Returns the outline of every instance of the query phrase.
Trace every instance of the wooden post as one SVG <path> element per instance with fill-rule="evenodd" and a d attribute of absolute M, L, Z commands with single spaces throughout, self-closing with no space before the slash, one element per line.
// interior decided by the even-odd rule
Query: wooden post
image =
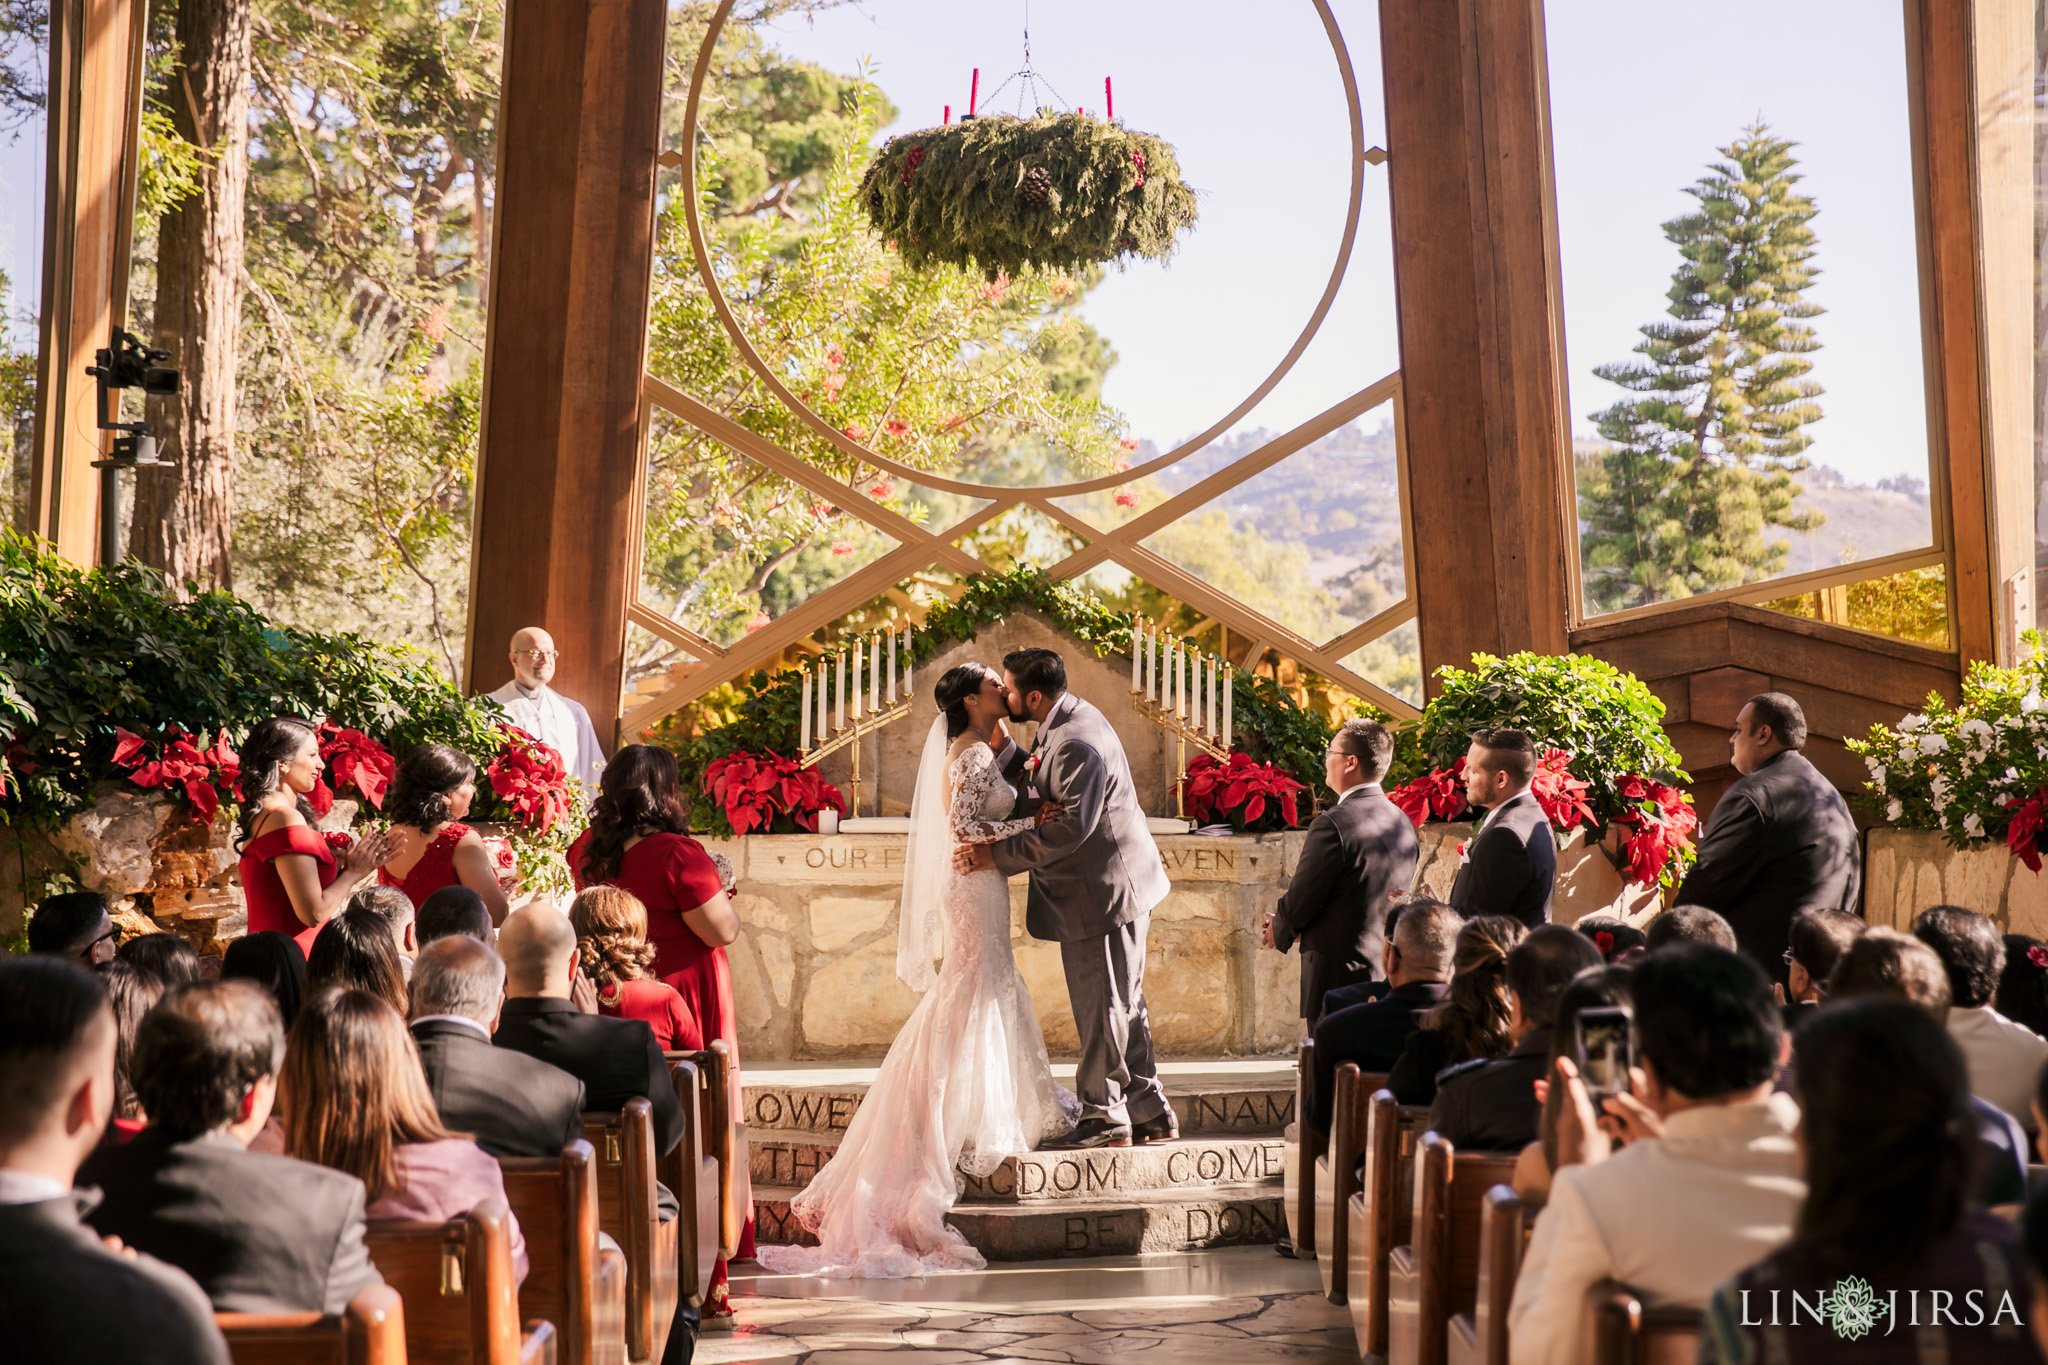
<path fill-rule="evenodd" d="M 1565 653 L 1572 598 L 1566 552 L 1566 423 L 1559 398 L 1561 357 L 1554 222 L 1550 202 L 1548 107 L 1540 0 L 1381 0 L 1382 60 L 1387 117 L 1393 248 L 1407 442 L 1424 457 L 1411 461 L 1412 554 L 1425 679 L 1440 665 L 1468 666 L 1473 651 Z"/>
<path fill-rule="evenodd" d="M 127 0 L 58 0 L 50 8 L 50 76 L 48 92 L 48 146 L 37 401 L 29 493 L 30 530 L 78 565 L 92 565 L 97 560 L 99 473 L 91 465 L 103 452 L 102 434 L 96 430 L 96 383 L 84 373 L 117 324 L 124 322 L 140 75 L 140 7 Z"/>
<path fill-rule="evenodd" d="M 492 690 L 510 678 L 507 644 L 518 627 L 547 628 L 562 652 L 554 686 L 585 705 L 607 747 L 615 740 L 624 674 L 625 615 L 635 575 L 640 497 L 641 386 L 645 360 L 666 10 L 660 0 L 509 0 L 499 130 L 500 183 L 492 258 L 465 676 L 471 691 Z"/>

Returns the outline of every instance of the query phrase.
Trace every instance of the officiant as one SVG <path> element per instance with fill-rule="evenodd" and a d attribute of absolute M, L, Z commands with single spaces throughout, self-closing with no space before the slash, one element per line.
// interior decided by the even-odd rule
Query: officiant
<path fill-rule="evenodd" d="M 596 794 L 606 761 L 595 730 L 584 706 L 550 687 L 560 655 L 550 633 L 538 627 L 525 627 L 513 635 L 509 657 L 515 674 L 514 680 L 488 695 L 505 709 L 514 726 L 558 751 L 568 776 L 582 783 L 586 797 Z"/>

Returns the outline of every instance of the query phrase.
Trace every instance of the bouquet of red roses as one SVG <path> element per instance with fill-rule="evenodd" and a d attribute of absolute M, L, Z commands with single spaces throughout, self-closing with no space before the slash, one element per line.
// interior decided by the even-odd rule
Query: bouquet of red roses
<path fill-rule="evenodd" d="M 239 799 L 239 756 L 227 745 L 223 731 L 210 748 L 200 749 L 204 735 L 195 736 L 177 726 L 171 726 L 169 740 L 157 740 L 155 756 L 148 755 L 152 741 L 117 726 L 113 764 L 133 770 L 129 779 L 145 789 L 182 788 L 198 823 L 210 824 L 225 798 Z"/>
<path fill-rule="evenodd" d="M 557 820 L 570 813 L 569 778 L 557 750 L 520 730 L 503 726 L 504 748 L 486 770 L 494 791 L 503 799 L 526 827 L 545 835 Z"/>
<path fill-rule="evenodd" d="M 1199 756 L 1189 765 L 1184 799 L 1187 810 L 1201 825 L 1226 821 L 1241 832 L 1294 827 L 1300 823 L 1297 795 L 1305 786 L 1272 763 L 1258 763 L 1242 751 L 1234 751 L 1226 764 L 1205 753 Z"/>
<path fill-rule="evenodd" d="M 317 814 L 327 815 L 338 795 L 352 788 L 372 807 L 381 810 L 383 796 L 396 775 L 396 764 L 392 755 L 381 743 L 362 731 L 339 726 L 330 720 L 323 720 L 316 731 L 319 753 L 335 781 L 330 789 L 324 772 L 307 798 Z"/>
<path fill-rule="evenodd" d="M 723 812 L 734 834 L 804 831 L 816 832 L 818 811 L 830 807 L 844 815 L 846 807 L 843 795 L 814 769 L 773 753 L 736 751 L 711 762 L 704 771 L 705 788 Z M 780 817 L 786 829 L 775 829 Z"/>

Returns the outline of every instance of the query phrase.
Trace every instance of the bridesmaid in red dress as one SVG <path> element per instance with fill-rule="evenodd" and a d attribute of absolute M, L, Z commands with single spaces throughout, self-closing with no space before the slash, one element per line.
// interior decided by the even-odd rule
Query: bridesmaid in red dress
<path fill-rule="evenodd" d="M 417 910 L 433 892 L 458 883 L 476 892 L 483 901 L 494 925 L 503 923 L 509 904 L 479 833 L 461 821 L 471 808 L 476 792 L 474 762 L 450 746 L 430 743 L 418 746 L 405 756 L 388 796 L 385 811 L 393 823 L 394 849 L 379 871 L 380 883 L 403 890 Z"/>
<path fill-rule="evenodd" d="M 675 988 L 653 977 L 650 968 L 656 950 L 646 942 L 647 916 L 645 908 L 633 895 L 615 886 L 595 886 L 581 892 L 570 907 L 569 919 L 577 935 L 581 971 L 595 987 L 599 1014 L 647 1022 L 664 1051 L 702 1051 L 705 1042 L 696 1018 Z"/>
<path fill-rule="evenodd" d="M 314 826 L 316 816 L 305 796 L 315 788 L 323 768 L 314 725 L 295 717 L 276 717 L 254 726 L 241 748 L 243 802 L 239 822 L 240 877 L 248 907 L 248 932 L 278 931 L 294 936 L 304 952 L 325 921 L 341 911 L 357 884 L 375 870 L 395 845 L 388 834 L 376 833 L 352 842 L 346 833 L 321 834 Z"/>
<path fill-rule="evenodd" d="M 588 828 L 571 847 L 567 859 L 579 889 L 603 883 L 627 890 L 645 906 L 654 975 L 676 990 L 699 1024 L 704 1042 L 723 1038 L 732 1056 L 732 1112 L 742 1113 L 736 1015 L 725 946 L 737 938 L 741 924 L 708 853 L 688 833 L 687 812 L 678 795 L 678 770 L 673 753 L 655 746 L 635 745 L 622 748 L 605 768 Z M 733 1320 L 726 1289 L 726 1264 L 719 1263 L 702 1319 L 707 1330 L 730 1326 Z M 744 1261 L 755 1254 L 751 1197 L 741 1200 L 748 1214 L 735 1255 Z"/>

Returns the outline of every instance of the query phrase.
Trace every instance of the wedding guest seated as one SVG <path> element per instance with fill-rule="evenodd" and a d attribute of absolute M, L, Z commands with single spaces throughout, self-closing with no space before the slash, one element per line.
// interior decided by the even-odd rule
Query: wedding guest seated
<path fill-rule="evenodd" d="M 116 961 L 101 968 L 98 974 L 112 1013 L 116 1034 L 113 1106 L 106 1132 L 107 1141 L 119 1143 L 142 1131 L 148 1121 L 132 1085 L 132 1059 L 135 1036 L 143 1016 L 158 1003 L 164 993 L 164 983 L 152 973 L 135 964 Z"/>
<path fill-rule="evenodd" d="M 650 967 L 656 951 L 646 940 L 647 922 L 645 907 L 628 891 L 602 884 L 580 892 L 570 907 L 569 918 L 576 935 L 581 971 L 595 988 L 599 1013 L 610 1017 L 640 1020 L 648 1024 L 663 1051 L 700 1051 L 704 1046 L 702 1031 L 676 989 L 652 978 Z"/>
<path fill-rule="evenodd" d="M 1517 1152 L 1536 1139 L 1541 1108 L 1534 1086 L 1547 1075 L 1551 1056 L 1551 1032 L 1560 999 L 1576 975 L 1603 965 L 1597 946 L 1574 928 L 1551 923 L 1534 928 L 1508 955 L 1507 970 L 1510 1006 L 1508 1033 L 1514 1044 L 1505 1056 L 1494 1060 L 1474 1059 L 1440 1073 L 1429 1121 L 1431 1128 L 1463 1151 Z"/>
<path fill-rule="evenodd" d="M 1801 1145 L 1808 1191 L 1791 1241 L 1719 1288 L 1712 1297 L 1697 1359 L 1705 1365 L 1761 1361 L 1846 1362 L 1968 1361 L 1975 1365 L 2040 1361 L 2023 1323 L 2029 1302 L 2019 1232 L 2005 1219 L 1972 1205 L 1969 1080 L 1958 1046 L 1928 1014 L 1900 1001 L 1867 998 L 1829 1005 L 1801 1026 L 1794 1043 L 1802 1110 Z M 1842 1318 L 1796 1307 L 1819 1302 L 1851 1276 L 1874 1294 L 1868 1334 L 1844 1335 Z M 1789 1305 L 1787 1313 L 1763 1311 L 1762 1304 Z"/>
<path fill-rule="evenodd" d="M 264 990 L 246 981 L 193 982 L 170 993 L 143 1019 L 134 1048 L 134 1083 L 151 1125 L 126 1145 L 100 1148 L 78 1171 L 78 1186 L 101 1188 L 105 1200 L 87 1216 L 95 1232 L 180 1267 L 197 1281 L 217 1312 L 339 1314 L 358 1291 L 380 1281 L 364 1244 L 365 1189 L 359 1179 L 288 1157 L 247 1151 L 246 1144 L 271 1116 L 285 1039 L 275 1005 Z"/>
<path fill-rule="evenodd" d="M 456 934 L 465 934 L 486 944 L 495 943 L 495 928 L 481 897 L 467 886 L 456 885 L 442 888 L 429 895 L 416 911 L 415 926 L 417 948 L 423 950 L 429 943 Z"/>
<path fill-rule="evenodd" d="M 72 1187 L 80 1163 L 96 1146 L 115 1098 L 116 1029 L 99 982 L 81 967 L 42 953 L 33 957 L 0 959 L 0 1341 L 0 1354 L 26 1362 L 152 1362 L 158 1365 L 228 1365 L 229 1357 L 206 1297 L 188 1275 L 151 1255 L 112 1249 L 80 1222 L 80 1195 Z"/>
<path fill-rule="evenodd" d="M 1376 1001 L 1346 1006 L 1336 1004 L 1343 991 L 1331 992 L 1332 1009 L 1315 1028 L 1312 1126 L 1319 1132 L 1329 1132 L 1335 1070 L 1343 1062 L 1354 1062 L 1366 1073 L 1387 1073 L 1398 1061 L 1423 1012 L 1442 1004 L 1449 993 L 1458 933 L 1464 919 L 1449 906 L 1428 898 L 1416 898 L 1392 909 L 1380 968 L 1392 989 Z"/>
<path fill-rule="evenodd" d="M 1592 940 L 1604 960 L 1611 964 L 1626 964 L 1648 951 L 1648 937 L 1642 930 L 1616 918 L 1600 916 L 1582 919 L 1573 927 Z"/>
<path fill-rule="evenodd" d="M 1631 965 L 1613 965 L 1579 973 L 1565 990 L 1557 1004 L 1545 1077 L 1534 1085 L 1541 1108 L 1536 1139 L 1521 1151 L 1511 1183 L 1529 1208 L 1539 1208 L 1547 1200 L 1552 1176 L 1558 1165 L 1559 1114 L 1568 1092 L 1555 1082 L 1558 1059 L 1576 1059 L 1576 1024 L 1582 1010 L 1631 1004 Z"/>
<path fill-rule="evenodd" d="M 220 979 L 249 980 L 265 988 L 277 1005 L 285 1028 L 290 1030 L 305 996 L 307 968 L 306 957 L 293 937 L 278 931 L 262 931 L 242 936 L 229 944 L 223 956 Z"/>
<path fill-rule="evenodd" d="M 482 899 L 494 924 L 502 922 L 509 907 L 494 864 L 477 831 L 461 821 L 468 813 L 476 793 L 474 763 L 460 751 L 442 744 L 423 744 L 406 754 L 386 800 L 385 813 L 392 822 L 395 849 L 379 869 L 379 883 L 402 890 L 417 907 L 433 892 L 454 884 L 468 887 Z"/>
<path fill-rule="evenodd" d="M 472 1133 L 478 1145 L 493 1157 L 556 1157 L 567 1144 L 583 1137 L 584 1086 L 580 1080 L 549 1064 L 491 1043 L 504 999 L 505 965 L 489 946 L 465 934 L 432 941 L 421 950 L 411 984 L 411 1031 L 419 1050 L 423 1072 L 441 1120 L 454 1130 Z"/>
<path fill-rule="evenodd" d="M 1991 1006 L 1997 1013 L 2043 1036 L 2048 1036 L 2048 946 L 2030 936 L 2007 933 L 2003 937 L 2005 962 Z"/>
<path fill-rule="evenodd" d="M 1429 1105 L 1436 1096 L 1438 1074 L 1447 1067 L 1472 1059 L 1502 1057 L 1511 1049 L 1506 981 L 1507 956 L 1528 932 L 1520 921 L 1500 916 L 1482 916 L 1464 921 L 1456 936 L 1450 986 L 1444 1002 L 1421 1014 L 1389 1076 L 1388 1086 L 1402 1105 Z"/>
<path fill-rule="evenodd" d="M 1898 999 L 1913 1005 L 1946 1027 L 1950 1014 L 1950 979 L 1939 958 L 1925 943 L 1882 926 L 1868 929 L 1847 947 L 1830 977 L 1826 1004 L 1871 997 Z M 1975 1171 L 1977 1199 L 1988 1207 L 2011 1204 L 2024 1199 L 2027 1187 L 2028 1142 L 2017 1118 L 1975 1094 L 1969 1098 L 1979 1145 Z M 1788 1082 L 1797 1088 L 1796 1063 Z"/>
<path fill-rule="evenodd" d="M 202 972 L 199 952 L 186 938 L 174 933 L 161 932 L 128 938 L 117 950 L 116 960 L 130 963 L 155 975 L 168 990 L 201 978 Z"/>
<path fill-rule="evenodd" d="M 294 935 L 302 951 L 310 954 L 312 941 L 326 921 L 341 911 L 356 884 L 375 871 L 393 846 L 389 833 L 374 833 L 352 842 L 345 833 L 321 833 L 307 796 L 319 783 L 324 766 L 313 724 L 296 717 L 277 717 L 256 724 L 240 748 L 242 804 L 235 847 L 240 856 L 239 875 L 247 899 L 249 932 L 276 930 Z"/>
<path fill-rule="evenodd" d="M 1936 952 L 1948 976 L 1951 997 L 1947 1025 L 1968 1063 L 1973 1093 L 2026 1122 L 2035 1081 L 2048 1055 L 2048 1039 L 1999 1014 L 1990 1004 L 2004 966 L 2004 944 L 1996 925 L 1983 915 L 1956 906 L 1935 906 L 1922 913 L 1914 924 L 1914 936 Z"/>
<path fill-rule="evenodd" d="M 567 918 L 545 903 L 533 903 L 507 918 L 500 930 L 499 945 L 506 968 L 506 994 L 494 1040 L 497 1048 L 520 1052 L 564 1070 L 584 1083 L 587 1108 L 596 1111 L 618 1110 L 632 1097 L 645 1097 L 652 1104 L 658 1155 L 669 1153 L 683 1136 L 684 1118 L 653 1031 L 642 1021 L 583 1013 L 570 999 L 580 964 L 575 932 Z"/>
<path fill-rule="evenodd" d="M 1737 951 L 1737 940 L 1734 930 L 1722 916 L 1710 909 L 1693 905 L 1679 905 L 1652 918 L 1645 931 L 1646 947 L 1652 952 L 1676 942 L 1692 942 Z"/>
<path fill-rule="evenodd" d="M 384 1000 L 402 1014 L 408 1006 L 406 981 L 385 918 L 376 910 L 353 907 L 334 917 L 317 937 L 308 958 L 306 990 L 308 999 L 324 988 L 340 987 L 366 990 Z"/>
<path fill-rule="evenodd" d="M 286 1148 L 292 1155 L 360 1178 L 367 1194 L 366 1218 L 440 1222 L 463 1217 L 482 1199 L 506 1197 L 501 1166 L 469 1138 L 445 1128 L 422 1072 L 419 1056 L 402 1018 L 374 995 L 350 988 L 315 996 L 290 1034 L 278 1094 L 284 1112 Z M 523 1280 L 529 1268 L 524 1240 L 515 1218 L 510 1226 L 515 1279 Z"/>
<path fill-rule="evenodd" d="M 27 929 L 28 948 L 31 953 L 69 959 L 88 969 L 114 960 L 121 935 L 111 918 L 106 897 L 98 892 L 81 892 L 55 894 L 38 903 L 29 919 Z"/>
<path fill-rule="evenodd" d="M 1796 1145 L 1797 1105 L 1771 1088 L 1789 1045 L 1767 978 L 1757 964 L 1728 950 L 1687 943 L 1652 952 L 1633 966 L 1634 1032 L 1639 1061 L 1635 1093 L 1606 1099 L 1603 1125 L 1572 1062 L 1560 1060 L 1554 1083 L 1561 1086 L 1557 1169 L 1517 1279 L 1508 1318 L 1512 1365 L 1578 1365 L 1591 1357 L 1583 1299 L 1589 1287 L 1608 1276 L 1626 1283 L 1650 1304 L 1702 1309 L 1718 1284 L 1789 1239 L 1804 1191 Z M 1626 1140 L 1616 1151 L 1609 1126 Z"/>
<path fill-rule="evenodd" d="M 399 888 L 378 884 L 361 888 L 351 896 L 348 908 L 373 914 L 383 921 L 390 935 L 404 975 L 408 977 L 419 947 L 415 932 L 416 910 L 410 898 Z"/>
<path fill-rule="evenodd" d="M 1785 1018 L 1788 1027 L 1796 1027 L 1818 1008 L 1825 995 L 1825 983 L 1845 950 L 1868 926 L 1857 916 L 1834 910 L 1810 910 L 1799 913 L 1791 923 L 1785 959 L 1787 970 Z"/>

